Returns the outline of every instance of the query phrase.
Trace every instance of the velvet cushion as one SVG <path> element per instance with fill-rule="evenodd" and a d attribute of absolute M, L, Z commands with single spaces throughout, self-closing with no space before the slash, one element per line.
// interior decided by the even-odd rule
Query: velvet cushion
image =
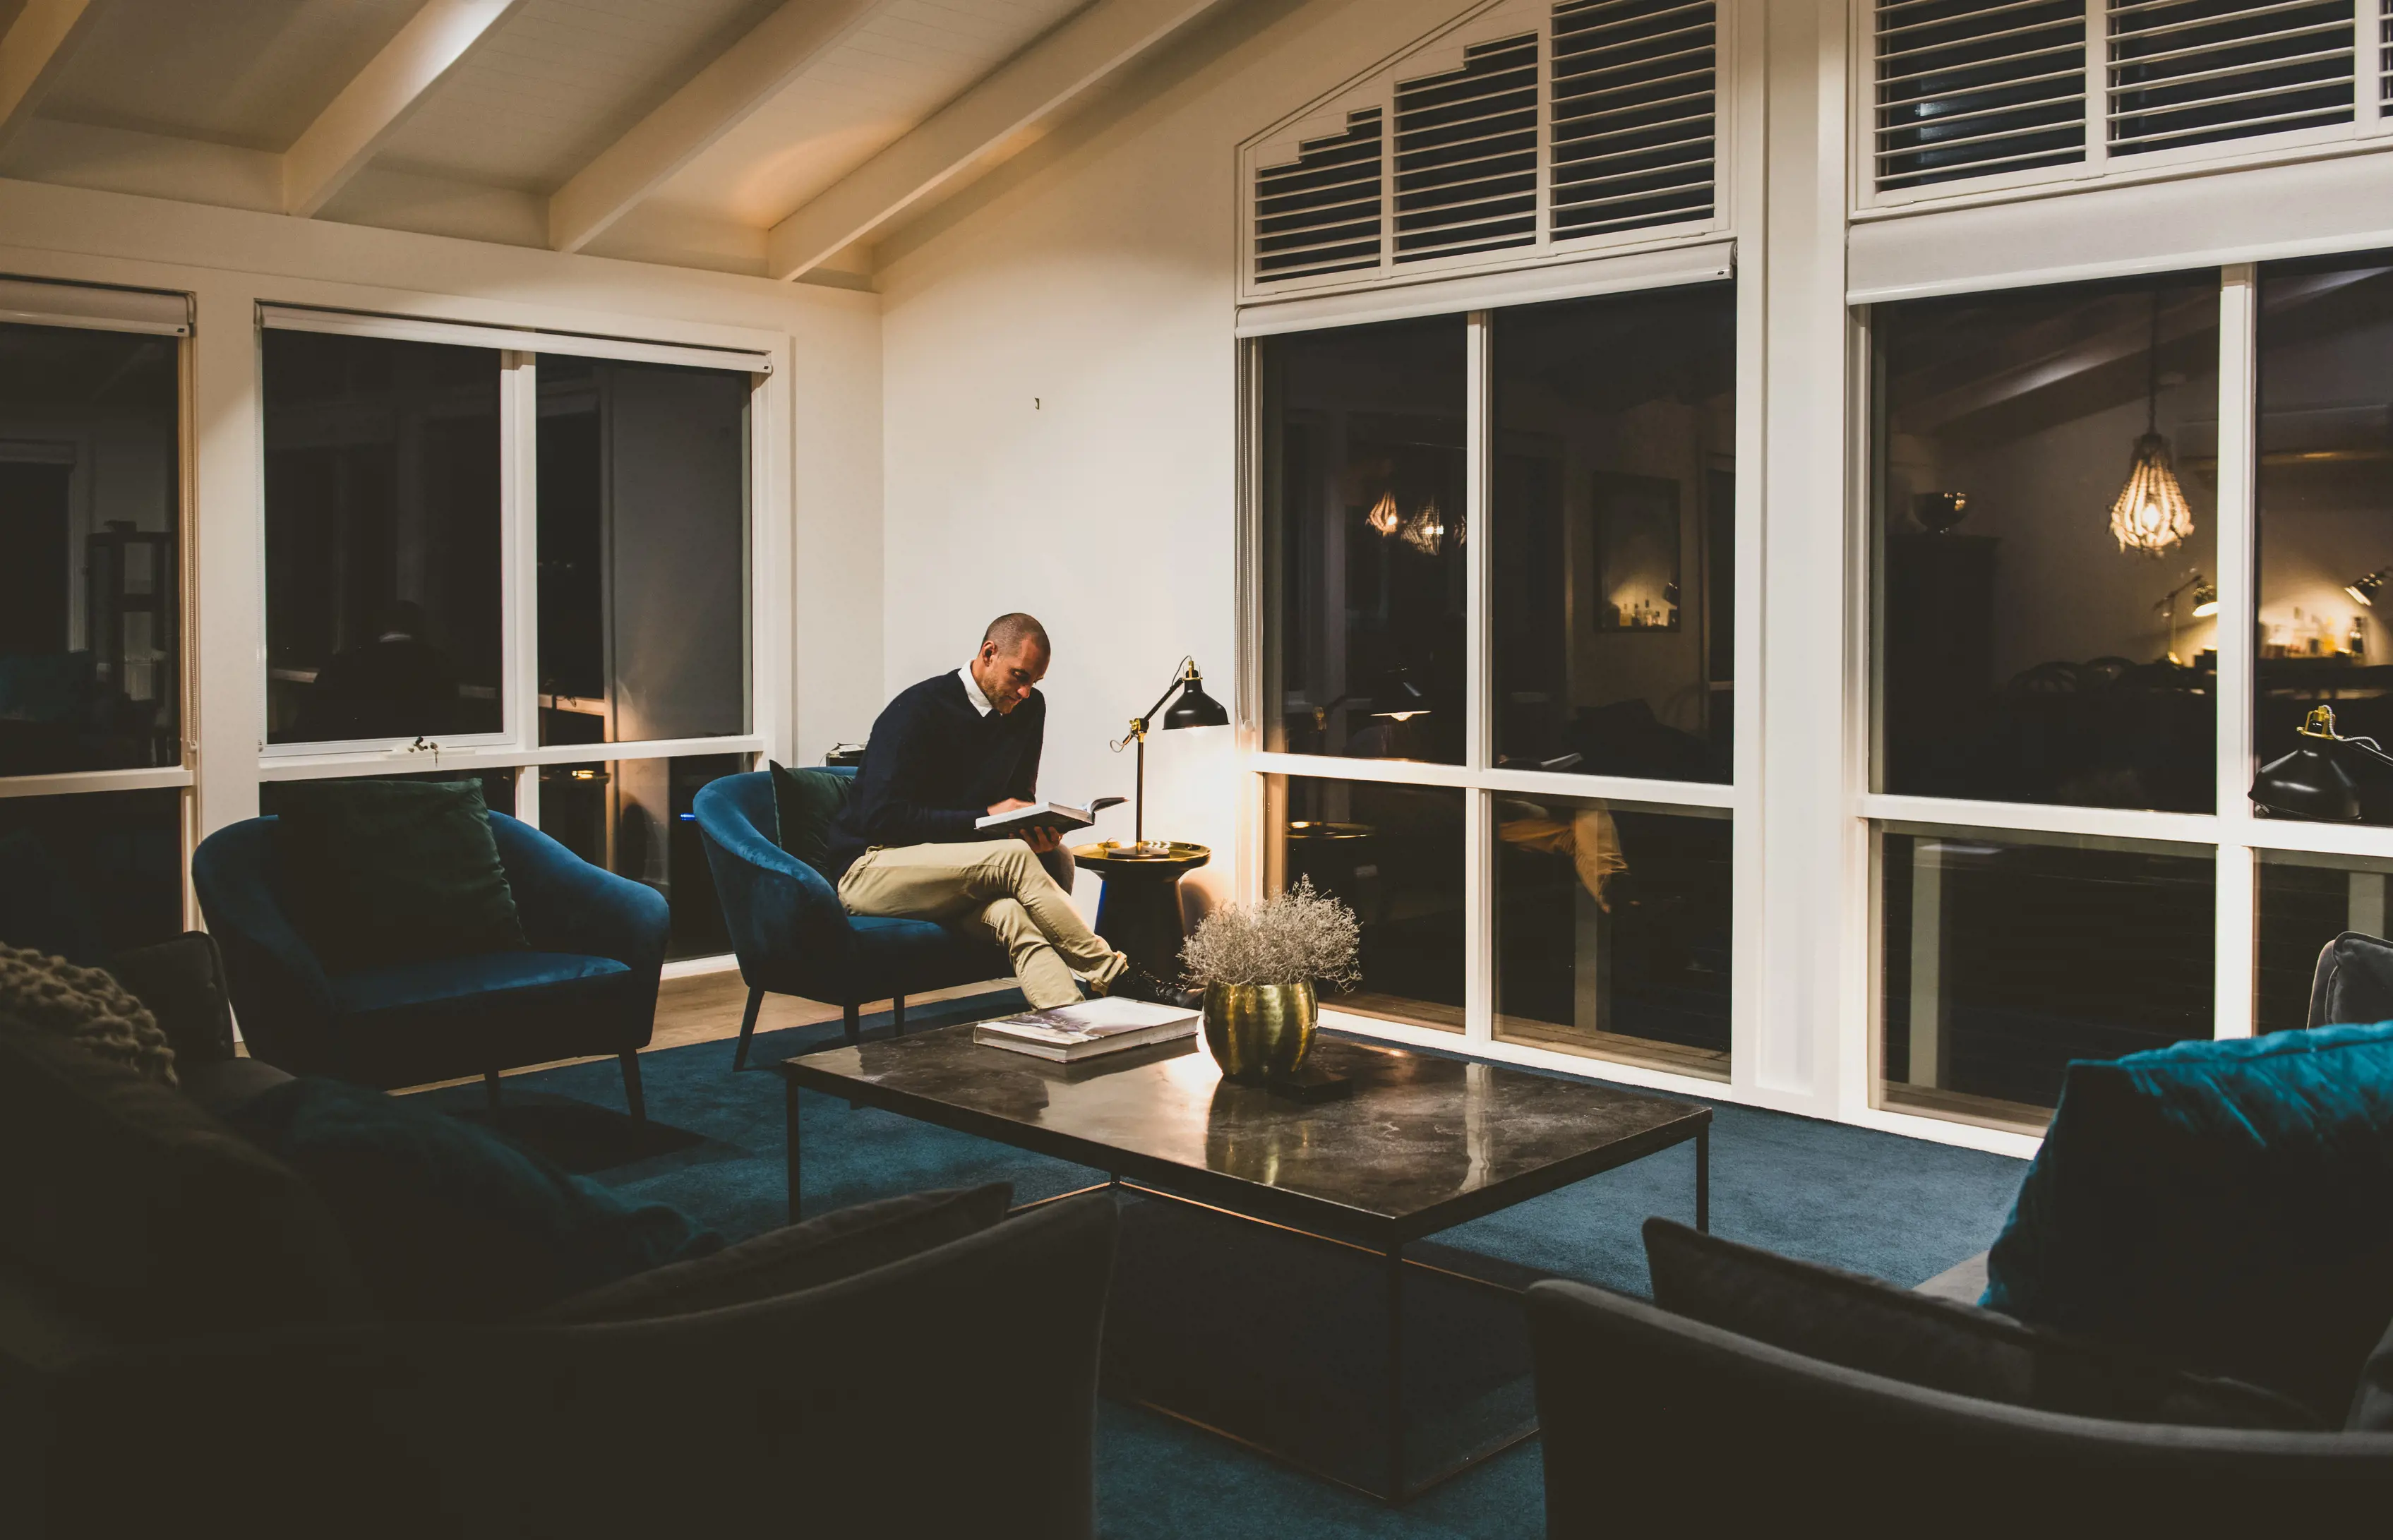
<path fill-rule="evenodd" d="M 395 1320 L 417 1322 L 490 1321 L 510 1318 L 643 1271 L 720 1249 L 721 1238 L 669 1206 L 634 1203 L 485 1130 L 417 1102 L 325 1078 L 303 1077 L 257 1095 L 229 1114 L 230 1122 L 303 1175 L 330 1207 L 382 1312 Z"/>
<path fill-rule="evenodd" d="M 651 1319 L 742 1304 L 805 1290 L 879 1268 L 989 1228 L 1003 1220 L 1011 1204 L 1011 1186 L 1000 1181 L 974 1188 L 925 1192 L 852 1207 L 780 1229 L 708 1257 L 662 1267 L 567 1300 L 542 1314 L 544 1321 L 576 1323 Z"/>
<path fill-rule="evenodd" d="M 2329 1424 L 2345 1416 L 2361 1364 L 2393 1315 L 2393 1023 L 2274 1033 L 2256 1038 L 2189 1042 L 2106 1063 L 2072 1063 L 2054 1117 L 1990 1259 L 1985 1306 L 2033 1324 L 2139 1348 L 2173 1362 L 2292 1394 Z"/>
<path fill-rule="evenodd" d="M 330 981 L 334 1001 L 343 1011 L 356 1013 L 421 1006 L 454 999 L 483 1005 L 483 997 L 505 990 L 539 988 L 581 980 L 627 975 L 632 971 L 622 962 L 608 958 L 549 952 L 516 951 L 471 954 L 364 969 L 338 975 Z"/>
<path fill-rule="evenodd" d="M 30 1271 L 63 1299 L 131 1340 L 148 1340 L 370 1320 L 373 1305 L 333 1217 L 298 1174 L 263 1153 L 184 1095 L 85 1051 L 72 1040 L 0 1015 L 0 1256 Z"/>
<path fill-rule="evenodd" d="M 829 840 L 833 820 L 847 803 L 853 785 L 852 778 L 816 769 L 793 769 L 769 761 L 778 826 L 776 840 L 782 849 L 830 878 Z"/>
<path fill-rule="evenodd" d="M 422 782 L 366 779 L 295 783 L 286 790 L 274 841 L 281 868 L 283 906 L 328 968 L 338 971 L 401 961 L 526 948 L 524 932 L 490 825 L 479 782 Z"/>
<path fill-rule="evenodd" d="M 2322 1425 L 2305 1407 L 2260 1388 L 2184 1373 L 2150 1359 L 2029 1327 L 1992 1312 L 1920 1294 L 1875 1278 L 1780 1256 L 1654 1218 L 1645 1221 L 1644 1236 L 1655 1303 L 1671 1312 L 1808 1357 L 1916 1386 L 2038 1410 L 2125 1421 L 2245 1429 L 2315 1429 Z"/>

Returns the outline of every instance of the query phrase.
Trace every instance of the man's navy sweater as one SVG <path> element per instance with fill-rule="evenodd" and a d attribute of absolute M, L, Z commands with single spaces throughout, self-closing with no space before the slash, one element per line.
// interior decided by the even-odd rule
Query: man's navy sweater
<path fill-rule="evenodd" d="M 851 800 L 833 823 L 827 844 L 835 881 L 868 847 L 964 842 L 981 838 L 974 824 L 1000 801 L 1032 798 L 1043 743 L 1044 698 L 1036 689 L 1009 713 L 981 713 L 972 703 L 958 674 L 952 672 L 915 684 L 894 698 L 874 723 Z"/>

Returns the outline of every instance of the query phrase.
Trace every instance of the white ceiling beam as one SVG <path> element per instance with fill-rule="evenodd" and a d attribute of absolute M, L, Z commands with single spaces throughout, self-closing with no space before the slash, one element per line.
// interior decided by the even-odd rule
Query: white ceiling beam
<path fill-rule="evenodd" d="M 284 212 L 312 218 L 361 169 L 465 55 L 520 4 L 522 0 L 428 0 L 319 115 L 283 154 Z"/>
<path fill-rule="evenodd" d="M 1018 149 L 1073 102 L 1223 0 L 1099 0 L 1035 43 L 936 113 L 775 226 L 767 241 L 767 273 L 778 279 L 794 279 L 818 267 L 944 187 Z"/>
<path fill-rule="evenodd" d="M 42 98 L 55 84 L 77 45 L 89 33 L 91 21 L 101 8 L 101 0 L 28 0 L 0 40 L 0 146 L 37 111 Z"/>
<path fill-rule="evenodd" d="M 691 161 L 773 98 L 807 67 L 840 44 L 892 0 L 788 0 L 579 171 L 549 198 L 550 245 L 558 251 L 580 251 Z"/>

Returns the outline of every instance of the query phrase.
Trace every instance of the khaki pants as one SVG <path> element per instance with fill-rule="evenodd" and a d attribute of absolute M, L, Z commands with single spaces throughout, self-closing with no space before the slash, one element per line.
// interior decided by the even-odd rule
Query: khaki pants
<path fill-rule="evenodd" d="M 871 848 L 857 858 L 842 879 L 837 892 L 845 909 L 856 915 L 927 920 L 986 935 L 1004 947 L 1026 997 L 1034 1009 L 1050 1009 L 1081 999 L 1076 979 L 1084 978 L 1102 990 L 1126 969 L 1127 959 L 1092 933 L 1031 848 L 1017 838 L 996 841 Z"/>

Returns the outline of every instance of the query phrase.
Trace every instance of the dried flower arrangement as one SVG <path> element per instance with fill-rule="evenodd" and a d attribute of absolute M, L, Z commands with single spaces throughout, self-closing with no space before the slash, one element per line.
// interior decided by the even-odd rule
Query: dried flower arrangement
<path fill-rule="evenodd" d="M 1186 977 L 1193 986 L 1261 985 L 1284 985 L 1309 981 L 1333 990 L 1348 990 L 1359 984 L 1359 923 L 1353 910 L 1339 899 L 1318 893 L 1305 878 L 1295 886 L 1260 904 L 1225 906 L 1205 916 L 1183 946 L 1182 959 Z"/>

